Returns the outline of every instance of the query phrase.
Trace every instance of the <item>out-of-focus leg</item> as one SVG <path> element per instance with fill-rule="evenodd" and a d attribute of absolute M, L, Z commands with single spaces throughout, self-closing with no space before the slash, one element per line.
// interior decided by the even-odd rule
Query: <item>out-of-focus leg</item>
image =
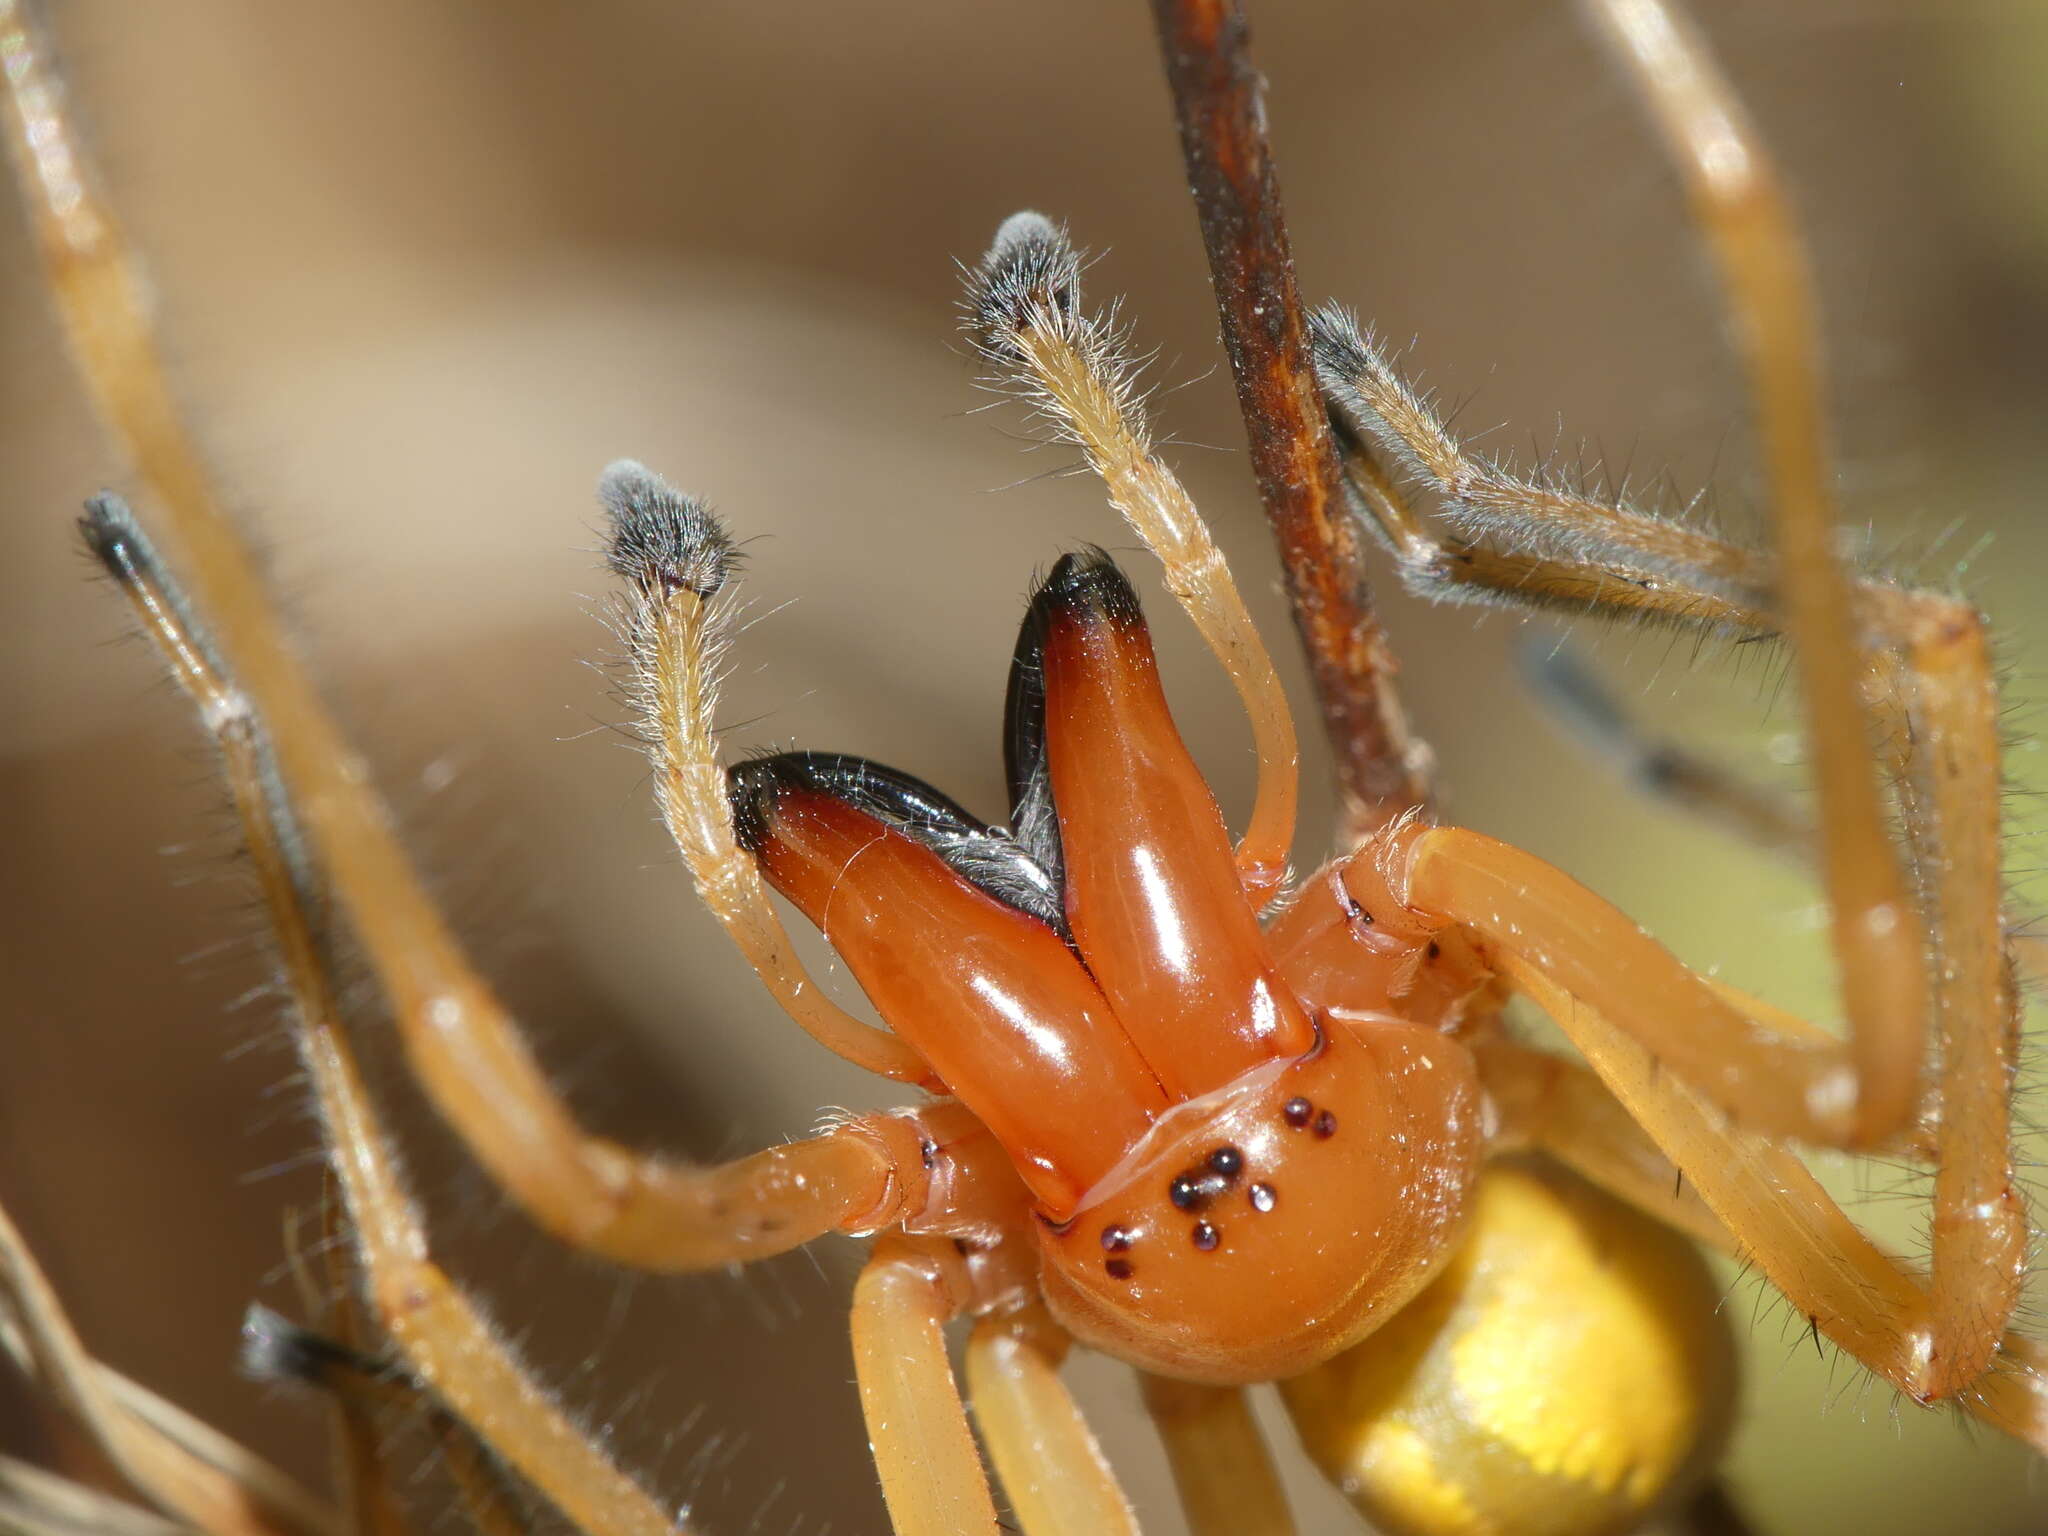
<path fill-rule="evenodd" d="M 1851 591 L 1835 545 L 1838 531 L 1807 256 L 1768 152 L 1690 21 L 1658 0 L 1587 0 L 1587 9 L 1634 81 L 1664 134 L 1720 273 L 1735 344 L 1749 375 L 1754 420 L 1771 492 L 1775 603 L 1793 650 L 1806 719 L 1808 748 L 1819 789 L 1821 863 L 1832 909 L 1834 950 L 1857 1064 L 1860 1139 L 1875 1141 L 1904 1124 L 1913 1110 L 1918 1073 L 1898 1071 L 1900 1062 L 1917 1066 L 1925 1051 L 1928 1002 L 1925 931 L 1887 830 L 1861 694 L 1865 671 Z"/>
<path fill-rule="evenodd" d="M 965 1308 L 971 1290 L 965 1262 L 952 1242 L 891 1235 L 879 1239 L 855 1286 L 851 1326 L 857 1375 L 872 1452 L 896 1536 L 993 1536 L 997 1526 L 993 1501 L 946 1350 L 942 1327 Z"/>
<path fill-rule="evenodd" d="M 1252 1415 L 1245 1389 L 1183 1382 L 1145 1374 L 1142 1378 L 1146 1405 L 1164 1442 L 1192 1536 L 1294 1536 L 1296 1527 L 1268 1447 Z"/>
<path fill-rule="evenodd" d="M 976 1323 L 964 1356 L 968 1394 L 990 1458 L 1025 1536 L 1136 1536 L 1138 1526 L 1123 1491 L 1058 1371 L 1072 1340 L 1039 1306 L 1016 1312 L 993 1314 Z"/>

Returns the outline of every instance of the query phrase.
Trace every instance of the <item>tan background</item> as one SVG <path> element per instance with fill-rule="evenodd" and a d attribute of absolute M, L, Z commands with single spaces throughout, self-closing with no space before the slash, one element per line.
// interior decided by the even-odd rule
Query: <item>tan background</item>
<path fill-rule="evenodd" d="M 1043 206 L 1100 251 L 1093 292 L 1127 294 L 1188 474 L 1276 642 L 1286 633 L 1249 494 L 1143 7 L 1065 3 L 422 5 L 76 2 L 58 32 L 110 186 L 152 263 L 178 376 L 322 666 L 456 914 L 590 1123 L 646 1143 L 711 1157 L 803 1132 L 822 1106 L 889 1099 L 799 1037 L 695 909 L 596 673 L 590 484 L 606 459 L 633 453 L 718 501 L 751 545 L 755 612 L 726 707 L 736 740 L 870 751 L 995 811 L 1001 681 L 1029 572 L 1082 539 L 1128 545 L 1084 480 L 1014 484 L 1063 460 L 1020 453 L 1010 417 L 979 416 L 952 330 L 953 272 L 1015 206 Z M 35 282 L 19 215 L 0 199 L 0 996 L 0 1191 L 41 1247 L 91 1342 L 124 1367 L 310 1473 L 315 1415 L 234 1378 L 229 1361 L 245 1301 L 292 1302 L 277 1274 L 280 1212 L 311 1197 L 310 1132 L 268 1004 L 228 1007 L 260 978 L 205 753 L 71 544 L 65 509 L 123 473 L 88 421 Z M 1305 285 L 1373 316 L 1502 448 L 1586 444 L 1689 491 L 1709 479 L 1732 526 L 1753 519 L 1751 459 L 1706 280 L 1655 146 L 1566 7 L 1462 3 L 1264 5 L 1259 43 Z M 2048 405 L 2048 207 L 2041 201 L 2048 25 L 2028 4 L 1755 3 L 1714 6 L 1711 30 L 1784 161 L 1812 227 L 1837 384 L 1846 494 L 1880 554 L 1964 578 L 1997 615 L 2022 686 L 2048 653 L 2042 445 Z M 834 1241 L 745 1277 L 638 1281 L 559 1255 L 442 1145 L 423 1110 L 396 1103 L 447 1256 L 628 1458 L 717 1531 L 879 1530 L 842 1327 L 853 1245 Z M 1441 754 L 1453 812 L 1562 861 L 1700 962 L 1800 1006 L 1827 1010 L 1808 886 L 1626 799 L 1528 707 L 1511 674 L 1520 624 L 1386 597 L 1417 720 Z M 2048 1494 L 2016 1448 L 1910 1409 L 1844 1362 L 1822 1361 L 1747 1282 L 1729 1303 L 1754 1344 L 1734 1477 L 1768 1531 L 2038 1530 Z M 1586 626 L 1580 635 L 1653 715 L 1763 763 L 1794 720 L 1761 656 L 1692 667 L 1688 642 Z M 1153 604 L 1181 717 L 1235 813 L 1249 797 L 1240 718 L 1185 627 Z M 1176 1529 L 1129 1377 L 1098 1360 L 1079 1376 L 1153 1529 Z M 1918 1218 L 1884 1170 L 1846 1177 L 1910 1245 Z M 1314 774 L 1301 858 L 1316 858 L 1329 801 Z M 1346 1528 L 1326 1493 L 1305 1528 Z"/>

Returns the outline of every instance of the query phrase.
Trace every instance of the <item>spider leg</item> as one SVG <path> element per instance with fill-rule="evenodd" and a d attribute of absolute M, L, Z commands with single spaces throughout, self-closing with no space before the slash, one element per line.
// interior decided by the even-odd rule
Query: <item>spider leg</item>
<path fill-rule="evenodd" d="M 1144 1373 L 1141 1379 L 1147 1408 L 1166 1448 L 1192 1536 L 1294 1536 L 1296 1526 L 1268 1446 L 1253 1417 L 1245 1389 L 1185 1382 Z"/>
<path fill-rule="evenodd" d="M 1880 1138 L 1911 1114 L 1917 1084 L 1901 1066 L 1919 1061 L 1927 1032 L 1926 937 L 1887 831 L 1860 689 L 1864 674 L 1851 589 L 1837 555 L 1833 473 L 1827 449 L 1814 308 L 1806 256 L 1774 167 L 1736 98 L 1690 23 L 1655 0 L 1588 0 L 1588 7 L 1662 128 L 1720 271 L 1737 349 L 1749 374 L 1755 421 L 1771 491 L 1777 604 L 1802 686 L 1810 753 L 1820 791 L 1822 868 L 1833 911 L 1834 948 L 1858 1066 L 1860 1131 L 1866 1142 Z"/>
<path fill-rule="evenodd" d="M 1750 782 L 1675 741 L 1652 737 L 1618 705 L 1571 650 L 1557 643 L 1529 641 L 1520 649 L 1524 676 L 1561 724 L 1596 754 L 1608 760 L 1634 788 L 1764 850 L 1805 860 L 1814 852 L 1813 829 L 1800 809 L 1786 796 L 1765 785 Z"/>
<path fill-rule="evenodd" d="M 1710 1247 L 1727 1250 L 1732 1246 L 1726 1229 L 1689 1181 L 1591 1070 L 1564 1057 L 1498 1036 L 1473 1042 L 1490 1103 L 1500 1117 L 1500 1129 L 1490 1145 L 1497 1152 L 1529 1147 L 1546 1153 L 1601 1188 Z"/>
<path fill-rule="evenodd" d="M 342 1341 L 296 1325 L 264 1307 L 252 1306 L 243 1322 L 243 1372 L 257 1380 L 293 1382 L 320 1390 L 333 1401 L 343 1422 L 342 1459 L 352 1491 L 351 1527 L 357 1536 L 403 1536 L 408 1529 L 387 1441 L 394 1422 L 402 1418 L 424 1420 L 439 1459 L 453 1483 L 476 1536 L 530 1536 L 532 1524 L 502 1466 L 468 1425 L 449 1413 L 414 1374 Z"/>
<path fill-rule="evenodd" d="M 891 1234 L 878 1240 L 854 1287 L 852 1331 L 858 1382 L 873 1455 L 896 1536 L 988 1536 L 998 1528 L 993 1502 L 946 1349 L 942 1327 L 972 1304 L 973 1286 L 965 1258 L 952 1242 Z"/>
<path fill-rule="evenodd" d="M 101 497 L 82 524 L 90 545 L 120 584 L 221 748 L 225 771 L 297 1016 L 298 1042 L 331 1147 L 331 1163 L 355 1230 L 367 1301 L 379 1324 L 442 1404 L 476 1431 L 582 1530 L 614 1536 L 665 1536 L 676 1528 L 665 1512 L 578 1429 L 527 1374 L 477 1310 L 429 1258 L 426 1237 L 344 1036 L 320 919 L 324 902 L 251 702 L 224 670 L 209 636 L 198 628 L 138 527 L 114 498 Z"/>
<path fill-rule="evenodd" d="M 880 1075 L 942 1088 L 929 1066 L 913 1048 L 887 1031 L 863 1023 L 832 1002 L 811 980 L 790 944 L 755 861 L 737 842 L 715 730 L 716 695 L 728 610 L 718 604 L 736 560 L 730 536 L 704 503 L 679 493 L 642 464 L 624 459 L 606 467 L 598 493 L 610 520 L 608 563 L 629 585 L 615 609 L 616 627 L 628 651 L 629 693 L 655 773 L 657 799 L 666 825 L 690 869 L 699 895 L 791 1018 L 835 1053 Z"/>
<path fill-rule="evenodd" d="M 387 992 L 412 1066 L 433 1102 L 502 1185 L 558 1236 L 625 1262 L 690 1269 L 780 1251 L 861 1216 L 892 1186 L 889 1142 L 904 1143 L 900 1130 L 861 1124 L 712 1171 L 672 1166 L 586 1135 L 556 1098 L 506 1012 L 461 950 L 401 848 L 364 767 L 324 709 L 266 592 L 244 540 L 225 513 L 170 392 L 136 272 L 110 211 L 90 186 L 81 150 L 35 36 L 14 0 L 0 0 L 0 50 L 6 54 L 4 125 L 74 352 L 101 410 L 161 506 L 197 606 L 211 621 L 203 643 L 125 509 L 105 498 L 94 514 L 110 547 L 147 560 L 140 574 L 114 570 L 187 685 L 201 687 L 202 709 L 224 708 L 264 722 L 251 773 L 287 789 L 310 851 Z M 922 1061 L 893 1037 L 841 1015 L 850 1032 L 827 1042 L 888 1076 L 924 1076 Z"/>
<path fill-rule="evenodd" d="M 1810 1027 L 1786 1029 L 1780 1010 L 1751 1007 L 1741 993 L 1707 984 L 1610 905 L 1534 857 L 1468 830 L 1433 828 L 1397 832 L 1372 848 L 1394 900 L 1437 921 L 1459 922 L 1481 937 L 1492 965 L 1511 985 L 1541 1002 L 1586 1054 L 1570 1009 L 1580 1006 L 1624 1031 L 1735 1122 L 1742 1134 L 1764 1134 L 1819 1145 L 1856 1145 L 1854 1059 L 1842 1044 Z M 2017 1301 L 2026 1237 L 2025 1211 L 2010 1172 L 2009 1077 L 2004 1069 L 2005 1013 L 1944 1010 L 1944 1050 L 1936 1075 L 1942 1117 L 1935 1134 L 1934 1311 L 1918 1321 L 1928 1353 L 1920 1379 L 1894 1378 L 1923 1398 L 1951 1396 L 1986 1367 Z M 1978 979 L 1963 956 L 1942 985 L 1943 1000 Z M 1666 1152 L 1691 1172 L 1688 1157 L 1659 1135 Z M 1967 860 L 1960 867 L 1971 890 L 1982 884 Z M 1996 961 L 1995 874 L 1992 937 Z"/>
<path fill-rule="evenodd" d="M 964 1361 L 967 1388 L 990 1459 L 1026 1536 L 1052 1536 L 1064 1532 L 1098 1532 L 1105 1536 L 1136 1536 L 1138 1527 L 1127 1498 L 1058 1371 L 1072 1341 L 1040 1305 L 984 1316 L 970 1334 Z"/>
<path fill-rule="evenodd" d="M 1700 1094 L 1626 1031 L 1531 967 L 1519 967 L 1514 983 L 1558 1022 L 1617 1098 L 1679 1167 L 1732 1236 L 1736 1252 L 1752 1260 L 1818 1331 L 1918 1400 L 1952 1399 L 1962 1410 L 2048 1452 L 2048 1352 L 2036 1341 L 2003 1331 L 2005 1276 L 1992 1270 L 1966 1279 L 1962 1288 L 1977 1305 L 1937 1304 L 1908 1269 L 1878 1248 L 1835 1203 L 1793 1151 L 1770 1139 L 1729 1125 Z"/>

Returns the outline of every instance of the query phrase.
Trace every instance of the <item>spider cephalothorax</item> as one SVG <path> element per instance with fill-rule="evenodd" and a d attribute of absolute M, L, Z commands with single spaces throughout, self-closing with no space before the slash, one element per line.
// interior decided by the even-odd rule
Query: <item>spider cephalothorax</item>
<path fill-rule="evenodd" d="M 1311 1006 L 1289 971 L 1298 960 L 1311 990 L 1325 977 L 1328 942 L 1307 901 L 1275 950 L 1241 884 L 1223 819 L 1172 724 L 1135 592 L 1106 554 L 1066 556 L 1033 595 L 1013 662 L 1005 740 L 1015 833 L 982 823 L 918 780 L 858 759 L 799 753 L 749 761 L 731 773 L 738 835 L 770 879 L 833 943 L 895 1034 L 917 1047 L 945 1085 L 997 1136 L 1031 1194 L 1042 1289 L 1056 1316 L 1083 1339 L 1153 1368 L 1200 1379 L 1254 1381 L 1292 1373 L 1347 1347 L 1426 1284 L 1459 1232 L 1481 1145 L 1476 1072 L 1450 1012 L 1428 1019 Z M 1419 931 L 1406 943 L 1348 942 L 1350 986 L 1404 993 L 1435 946 Z"/>

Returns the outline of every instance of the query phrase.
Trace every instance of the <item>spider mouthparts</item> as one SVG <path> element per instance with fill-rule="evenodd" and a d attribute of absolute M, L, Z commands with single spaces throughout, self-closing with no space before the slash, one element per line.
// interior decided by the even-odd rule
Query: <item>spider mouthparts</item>
<path fill-rule="evenodd" d="M 978 346 L 996 360 L 1014 361 L 1018 352 L 1016 333 L 1027 328 L 1062 326 L 1078 314 L 1080 299 L 1080 261 L 1064 230 L 1043 214 L 1027 210 L 1012 215 L 999 226 L 990 248 L 970 277 L 966 305 L 966 328 Z"/>
<path fill-rule="evenodd" d="M 721 589 L 738 557 L 729 533 L 704 501 L 682 494 L 639 462 L 623 458 L 607 466 L 599 479 L 598 494 L 611 522 L 606 552 L 607 564 L 617 574 L 649 592 L 685 589 L 704 599 Z"/>

